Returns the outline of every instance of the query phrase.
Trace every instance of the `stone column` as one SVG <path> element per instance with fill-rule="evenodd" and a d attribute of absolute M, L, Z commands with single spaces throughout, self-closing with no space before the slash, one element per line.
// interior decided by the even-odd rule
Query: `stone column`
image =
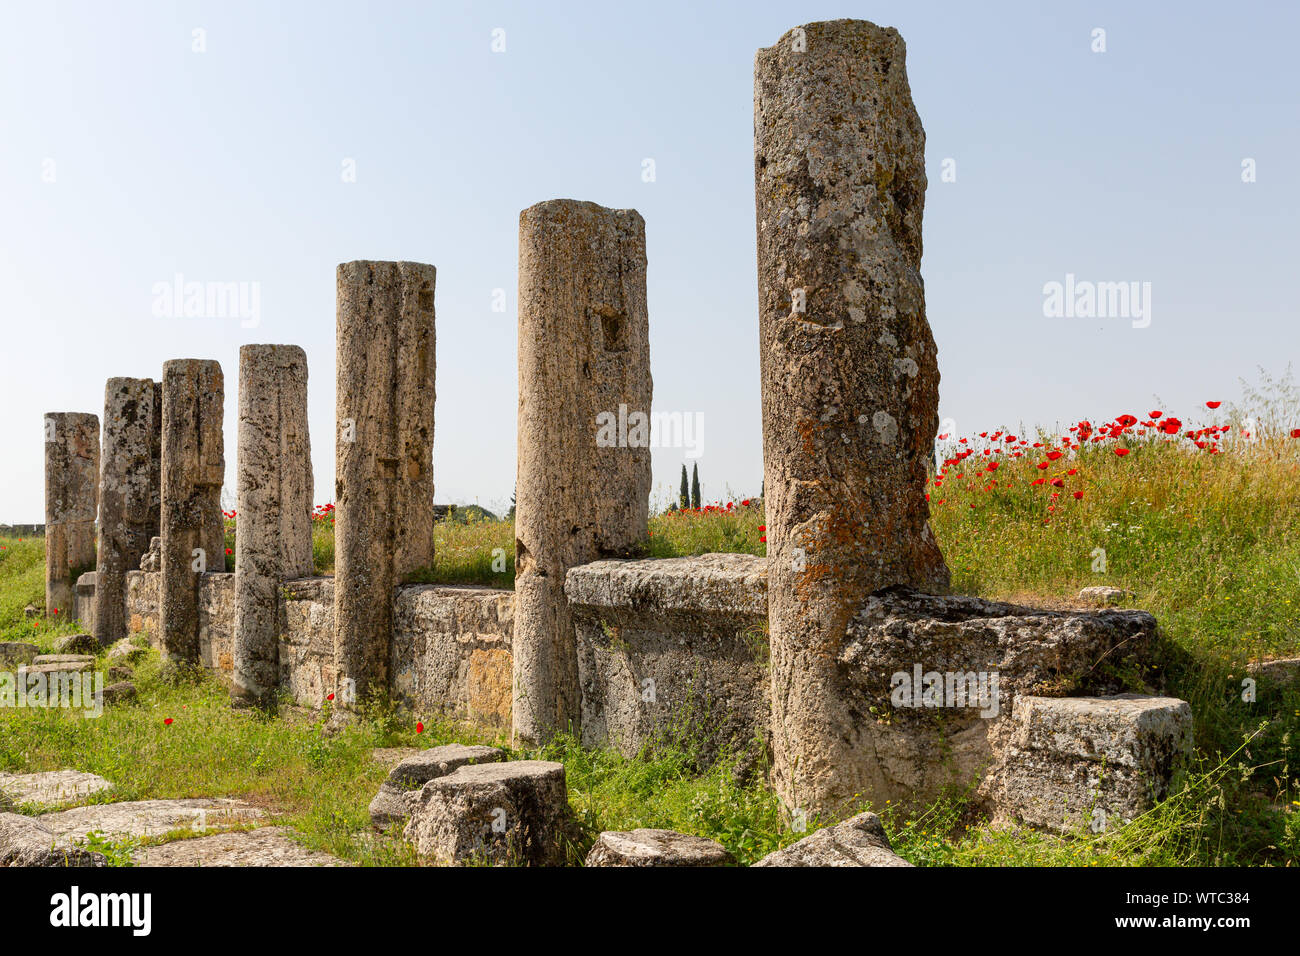
<path fill-rule="evenodd" d="M 873 775 L 870 727 L 875 718 L 844 687 L 839 656 L 849 621 L 872 591 L 894 584 L 942 591 L 949 575 L 929 527 L 925 490 L 926 462 L 937 429 L 938 371 L 935 344 L 926 319 L 920 266 L 922 211 L 925 191 L 924 132 L 913 105 L 905 70 L 905 45 L 898 32 L 863 21 L 837 20 L 798 27 L 755 55 L 755 163 L 763 425 L 769 573 L 769 612 L 775 789 L 788 807 L 813 812 L 832 812 L 862 791 Z"/>
<path fill-rule="evenodd" d="M 554 199 L 525 209 L 520 216 L 516 573 L 513 650 L 514 687 L 513 732 L 518 740 L 536 744 L 565 729 L 579 730 L 581 717 L 576 641 L 564 594 L 564 575 L 569 568 L 606 557 L 632 556 L 648 538 L 648 498 L 651 482 L 648 417 L 651 403 L 644 219 L 634 210 L 612 210 L 587 202 Z"/>
<path fill-rule="evenodd" d="M 202 573 L 224 571 L 224 529 L 220 498 L 225 469 L 223 436 L 224 376 L 217 361 L 179 359 L 164 362 L 162 389 L 161 494 L 161 558 L 162 578 L 160 623 L 164 657 L 173 662 L 199 664 L 200 585 Z"/>
<path fill-rule="evenodd" d="M 240 348 L 237 512 L 235 562 L 236 610 L 233 650 L 232 701 L 273 705 L 280 676 L 279 649 L 279 591 L 283 580 L 308 576 L 313 572 L 311 520 L 313 485 L 307 412 L 307 364 L 304 349 L 289 345 L 245 345 Z"/>
<path fill-rule="evenodd" d="M 48 413 L 44 416 L 45 456 L 46 614 L 70 620 L 76 620 L 75 583 L 80 574 L 95 567 L 95 533 L 98 498 L 98 479 L 100 448 L 98 416 L 88 413 Z"/>
<path fill-rule="evenodd" d="M 100 510 L 94 604 L 94 635 L 103 646 L 128 636 L 126 572 L 137 569 L 153 538 L 160 534 L 161 385 L 149 379 L 113 378 L 106 383 L 103 430 L 103 461 L 100 480 Z"/>
<path fill-rule="evenodd" d="M 387 691 L 394 590 L 404 575 L 432 565 L 434 557 L 433 462 L 435 379 L 435 267 L 419 263 L 355 261 L 339 265 L 337 273 L 337 346 L 335 534 L 335 652 L 342 692 L 337 700 L 347 703 L 350 690 L 362 695 Z"/>

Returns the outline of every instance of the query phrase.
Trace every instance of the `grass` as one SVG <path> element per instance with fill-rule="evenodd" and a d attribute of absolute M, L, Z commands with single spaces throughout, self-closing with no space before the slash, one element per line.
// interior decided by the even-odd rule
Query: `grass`
<path fill-rule="evenodd" d="M 1135 423 L 1096 443 L 1073 432 L 1068 450 L 1056 434 L 1006 441 L 1004 431 L 951 444 L 929 489 L 934 529 L 953 572 L 954 591 L 1027 602 L 1067 603 L 1082 586 L 1107 583 L 1133 590 L 1132 605 L 1152 611 L 1160 623 L 1161 649 L 1151 678 L 1193 705 L 1197 745 L 1191 765 L 1175 779 L 1170 797 L 1128 825 L 1066 838 L 992 828 L 959 792 L 921 808 L 878 807 L 898 853 L 916 864 L 966 866 L 1049 865 L 1089 866 L 1300 865 L 1300 694 L 1261 685 L 1254 701 L 1243 700 L 1244 665 L 1250 658 L 1300 655 L 1300 441 L 1290 437 L 1300 405 L 1291 400 L 1260 419 L 1281 423 L 1250 438 L 1218 431 L 1204 446 Z M 209 674 L 187 684 L 167 681 L 152 653 L 137 669 L 138 703 L 109 709 L 97 721 L 58 711 L 0 712 L 0 771 L 30 771 L 73 767 L 102 774 L 118 786 L 102 799 L 197 796 L 236 796 L 269 808 L 309 845 L 363 864 L 410 864 L 417 861 L 399 840 L 371 836 L 366 809 L 386 772 L 370 755 L 374 747 L 429 746 L 450 741 L 504 743 L 469 727 L 378 705 L 334 736 L 323 733 L 325 715 L 285 705 L 275 719 L 231 711 L 221 685 Z M 562 760 L 582 835 L 571 851 L 576 860 L 600 830 L 663 827 L 718 839 L 744 864 L 801 837 L 784 828 L 776 800 L 737 754 L 700 773 L 689 753 L 669 745 L 631 759 L 560 738 L 538 751 L 511 755 Z M 665 557 L 714 551 L 764 552 L 762 502 L 653 516 L 647 555 Z M 437 563 L 428 580 L 510 586 L 513 579 L 513 525 L 508 520 L 437 524 Z M 0 541 L 0 640 L 31 640 L 43 648 L 68 626 L 23 618 L 22 607 L 42 604 L 42 541 Z M 332 567 L 333 529 L 326 519 L 314 528 L 318 570 Z M 1215 425 L 1210 415 L 1183 431 Z"/>

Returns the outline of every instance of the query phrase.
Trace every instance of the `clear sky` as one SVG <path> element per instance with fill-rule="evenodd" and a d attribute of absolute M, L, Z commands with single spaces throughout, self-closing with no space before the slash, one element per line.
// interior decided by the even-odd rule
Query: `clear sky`
<path fill-rule="evenodd" d="M 1113 3 L 388 3 L 15 3 L 0 3 L 0 313 L 3 317 L 0 523 L 43 520 L 43 412 L 101 411 L 106 377 L 159 377 L 168 357 L 217 358 L 226 372 L 227 483 L 233 501 L 238 345 L 255 342 L 298 343 L 307 350 L 316 502 L 333 500 L 335 265 L 351 259 L 409 259 L 437 265 L 436 500 L 505 507 L 515 475 L 517 223 L 521 208 L 558 196 L 639 209 L 646 221 L 655 409 L 704 414 L 700 470 L 705 499 L 758 491 L 761 457 L 752 151 L 752 56 L 796 24 L 852 16 L 898 27 L 907 42 L 911 88 L 928 137 L 923 273 L 941 369 L 941 414 L 965 434 L 1003 425 L 1067 422 L 1163 407 L 1192 420 L 1206 398 L 1233 400 L 1259 364 L 1277 374 L 1300 353 L 1296 276 L 1300 250 L 1300 72 L 1294 51 L 1300 20 L 1297 4 Z M 155 316 L 155 287 L 180 273 L 188 281 L 257 283 L 261 321 Z M 1045 284 L 1076 281 L 1150 283 L 1150 320 L 1045 316 Z M 682 451 L 655 450 L 655 486 L 661 501 L 675 491 Z M 1253 158 L 1256 182 L 1242 182 L 1244 160 Z M 955 161 L 956 181 L 943 182 L 944 159 Z"/>

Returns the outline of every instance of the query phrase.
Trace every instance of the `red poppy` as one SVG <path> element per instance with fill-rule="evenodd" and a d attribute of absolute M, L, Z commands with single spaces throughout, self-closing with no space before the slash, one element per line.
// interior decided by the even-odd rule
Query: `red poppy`
<path fill-rule="evenodd" d="M 423 723 L 417 720 L 416 731 L 418 733 L 422 733 L 424 729 Z"/>
<path fill-rule="evenodd" d="M 1300 428 L 1292 430 L 1290 434 L 1292 438 L 1300 438 Z"/>
<path fill-rule="evenodd" d="M 1129 414 L 1125 414 L 1120 416 L 1116 419 L 1116 423 L 1124 427 L 1130 427 L 1139 421 L 1133 416 Z"/>
<path fill-rule="evenodd" d="M 1216 409 L 1220 407 L 1221 403 L 1220 401 L 1206 401 L 1206 406 L 1211 409 Z"/>
<path fill-rule="evenodd" d="M 336 698 L 334 693 L 329 693 L 331 694 L 328 694 L 326 699 L 330 701 L 332 701 Z"/>
<path fill-rule="evenodd" d="M 1084 494 L 1081 490 L 1073 492 L 1073 497 L 1077 500 L 1082 499 Z"/>
<path fill-rule="evenodd" d="M 1055 451 L 1051 451 L 1047 453 L 1047 458 L 1051 461 L 1055 461 L 1062 457 L 1063 452 Z"/>
<path fill-rule="evenodd" d="M 168 726 L 172 724 L 173 722 L 173 718 L 168 718 L 164 719 L 164 725 Z"/>
<path fill-rule="evenodd" d="M 992 471 L 996 470 L 999 466 L 999 462 L 993 461 L 986 466 L 988 471 Z"/>
<path fill-rule="evenodd" d="M 1125 448 L 1115 448 L 1115 454 L 1121 457 L 1125 456 L 1129 453 L 1129 449 Z"/>
<path fill-rule="evenodd" d="M 1149 412 L 1149 417 L 1153 419 L 1158 419 L 1163 416 L 1163 411 L 1156 410 Z"/>
<path fill-rule="evenodd" d="M 228 555 L 234 554 L 233 553 L 232 549 L 228 548 L 225 549 L 225 554 Z"/>

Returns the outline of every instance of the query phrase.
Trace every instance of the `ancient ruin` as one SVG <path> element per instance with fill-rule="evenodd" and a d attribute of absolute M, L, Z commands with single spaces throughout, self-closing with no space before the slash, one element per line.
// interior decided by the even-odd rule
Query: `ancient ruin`
<path fill-rule="evenodd" d="M 514 734 L 519 740 L 539 742 L 581 723 L 576 641 L 563 593 L 568 569 L 605 557 L 630 556 L 646 541 L 651 473 L 649 422 L 651 395 L 644 221 L 635 210 L 611 210 L 591 203 L 557 200 L 535 205 L 521 212 L 519 249 L 519 389 L 516 536 L 516 627 L 519 638 L 514 648 Z M 643 423 L 605 441 L 599 431 L 610 415 L 619 420 Z"/>
<path fill-rule="evenodd" d="M 393 589 L 403 575 L 433 564 L 433 460 L 435 381 L 435 267 L 418 263 L 357 261 L 337 267 L 337 320 L 335 646 L 342 701 L 388 688 Z"/>
<path fill-rule="evenodd" d="M 238 489 L 235 561 L 236 617 L 233 646 L 232 698 L 266 705 L 274 703 L 280 680 L 278 592 L 283 580 L 310 576 L 313 568 L 311 530 L 313 482 L 307 415 L 307 368 L 305 352 L 296 345 L 246 345 L 240 348 L 238 455 Z"/>
<path fill-rule="evenodd" d="M 938 355 L 926 318 L 920 269 L 922 216 L 925 192 L 924 133 L 910 97 L 902 37 L 863 21 L 833 21 L 796 29 L 755 57 L 755 163 L 764 451 L 769 558 L 769 614 L 772 661 L 774 785 L 789 806 L 824 809 L 861 791 L 865 781 L 853 769 L 863 761 L 853 728 L 862 718 L 837 659 L 849 623 L 868 595 L 885 586 L 906 585 L 929 591 L 945 590 L 949 574 L 928 526 L 926 470 L 938 424 Z"/>
<path fill-rule="evenodd" d="M 1110 607 L 1119 597 L 1085 592 L 1089 610 L 1048 610 L 949 594 L 949 573 L 929 526 L 925 487 L 937 424 L 938 366 L 920 275 L 925 136 L 909 93 L 902 38 L 869 22 L 845 20 L 799 26 L 756 55 L 754 108 L 760 349 L 768 556 L 716 554 L 647 559 L 651 392 L 645 223 L 639 213 L 570 200 L 544 201 L 520 213 L 516 587 L 419 584 L 434 562 L 435 267 L 419 263 L 355 261 L 337 267 L 336 574 L 313 576 L 306 353 L 292 345 L 247 345 L 240 351 L 236 571 L 226 574 L 219 494 L 224 470 L 222 369 L 215 361 L 168 361 L 160 389 L 148 380 L 112 379 L 107 390 L 103 472 L 94 415 L 47 417 L 49 607 L 70 607 L 76 572 L 90 566 L 97 474 L 101 507 L 95 631 L 103 642 L 140 630 L 172 661 L 200 664 L 228 676 L 235 703 L 349 706 L 361 695 L 389 696 L 414 708 L 512 732 L 516 744 L 543 743 L 562 731 L 633 756 L 670 733 L 689 737 L 698 764 L 741 754 L 746 775 L 766 768 L 792 823 L 839 822 L 765 858 L 760 865 L 908 865 L 895 855 L 872 806 L 929 800 L 949 786 L 965 787 L 997 822 L 1063 831 L 1100 812 L 1130 819 L 1159 800 L 1190 743 L 1190 709 L 1184 701 L 1124 693 L 1151 651 L 1157 624 L 1149 613 Z M 567 779 L 560 763 L 504 760 L 500 749 L 450 745 L 400 759 L 370 807 L 371 822 L 443 862 L 565 862 Z M 722 846 L 662 829 L 602 833 L 588 865 L 719 865 L 732 861 Z M 34 645 L 0 646 L 0 660 L 79 674 L 91 664 L 83 654 L 39 655 Z M 67 822 L 44 817 L 33 847 Z"/>
<path fill-rule="evenodd" d="M 100 644 L 106 646 L 126 636 L 128 632 L 126 573 L 139 567 L 140 560 L 160 531 L 161 488 L 160 479 L 162 407 L 161 385 L 150 379 L 112 378 L 106 383 L 103 425 L 103 462 L 99 487 L 98 550 L 95 573 L 93 631 Z"/>
<path fill-rule="evenodd" d="M 75 585 L 82 572 L 93 569 L 95 564 L 95 526 L 98 502 L 100 443 L 98 416 L 88 413 L 46 413 L 44 418 L 45 458 L 45 513 L 46 613 L 76 618 Z"/>
<path fill-rule="evenodd" d="M 179 359 L 164 363 L 162 385 L 161 496 L 161 584 L 159 629 L 163 654 L 169 661 L 197 665 L 199 658 L 200 590 L 203 575 L 210 571 L 224 571 L 224 528 L 220 497 L 225 467 L 223 434 L 224 378 L 220 365 L 214 361 Z"/>

